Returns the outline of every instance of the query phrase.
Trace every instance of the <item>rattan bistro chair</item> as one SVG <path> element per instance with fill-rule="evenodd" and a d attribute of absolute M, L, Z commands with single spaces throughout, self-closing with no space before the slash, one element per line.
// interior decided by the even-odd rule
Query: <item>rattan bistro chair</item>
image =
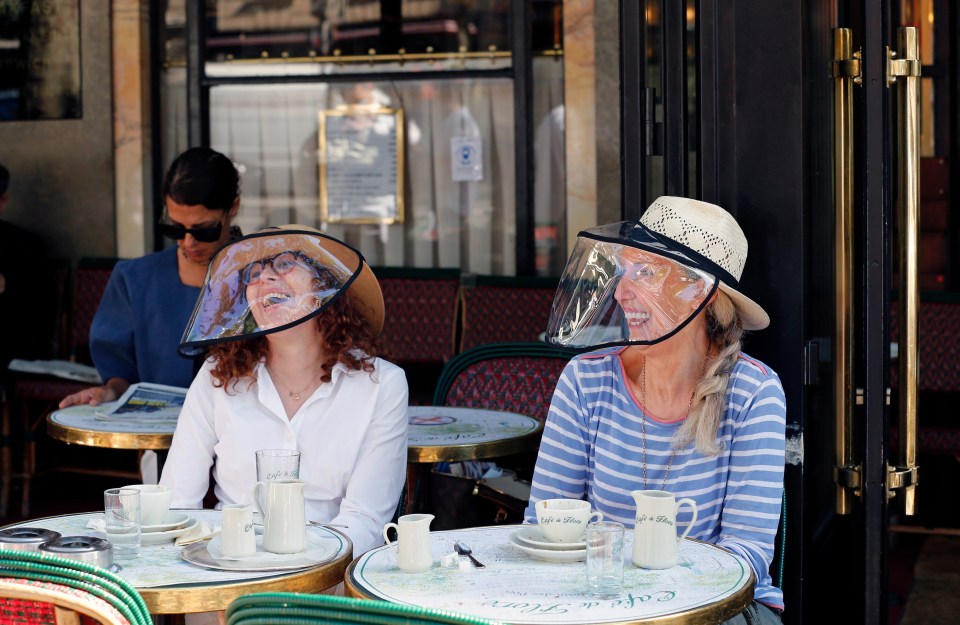
<path fill-rule="evenodd" d="M 30 516 L 30 497 L 32 480 L 38 472 L 37 459 L 37 440 L 44 430 L 47 414 L 54 409 L 64 396 L 88 388 L 90 384 L 49 376 L 22 374 L 10 383 L 12 389 L 4 410 L 5 430 L 15 432 L 11 437 L 19 442 L 22 458 L 20 472 L 10 471 L 4 474 L 2 491 L 0 495 L 0 514 L 6 516 L 10 492 L 9 483 L 11 479 L 18 479 L 22 485 L 20 516 Z M 84 258 L 79 261 L 69 314 L 70 322 L 64 324 L 69 330 L 67 357 L 70 361 L 91 364 L 89 349 L 89 329 L 117 258 Z M 140 473 L 130 472 L 123 477 L 138 478 Z M 19 415 L 19 423 L 11 413 Z"/>
<path fill-rule="evenodd" d="M 293 593 L 255 593 L 238 598 L 226 609 L 226 625 L 354 625 L 499 625 L 499 622 L 453 612 L 391 603 L 379 600 L 369 600 L 327 595 L 309 595 Z"/>
<path fill-rule="evenodd" d="M 27 596 L 33 591 L 38 595 L 42 587 L 54 593 L 72 595 L 78 599 L 77 606 L 70 609 L 95 617 L 91 612 L 94 605 L 103 607 L 101 601 L 113 609 L 104 611 L 104 615 L 110 615 L 113 620 L 106 620 L 101 623 L 128 623 L 132 625 L 152 625 L 152 620 L 142 597 L 126 580 L 107 570 L 90 564 L 40 553 L 9 550 L 0 550 L 0 578 L 3 582 L 0 597 L 4 597 L 5 609 L 15 610 L 18 601 L 30 603 L 35 600 Z M 36 601 L 60 605 L 53 601 L 37 599 Z M 29 605 L 21 604 L 20 608 L 34 610 Z M 123 617 L 117 620 L 114 611 Z M 82 605 L 90 610 L 79 609 Z M 25 622 L 45 622 L 39 620 Z M 100 600 L 94 602 L 90 597 Z"/>
<path fill-rule="evenodd" d="M 459 294 L 461 326 L 460 330 L 459 351 L 463 352 L 480 345 L 496 343 L 536 341 L 546 328 L 558 284 L 558 278 L 478 275 L 465 273 L 461 278 L 461 285 Z"/>
<path fill-rule="evenodd" d="M 86 591 L 59 584 L 14 578 L 0 578 L 0 623 L 15 623 L 22 625 L 128 625 L 129 621 L 109 603 Z"/>
<path fill-rule="evenodd" d="M 434 394 L 433 405 L 506 410 L 523 414 L 545 421 L 556 384 L 567 362 L 579 352 L 540 342 L 498 343 L 479 346 L 457 355 L 444 368 Z"/>

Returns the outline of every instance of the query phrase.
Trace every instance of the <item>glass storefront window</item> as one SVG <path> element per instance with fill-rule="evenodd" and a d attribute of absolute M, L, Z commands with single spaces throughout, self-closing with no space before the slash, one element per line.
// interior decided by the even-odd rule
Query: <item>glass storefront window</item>
<path fill-rule="evenodd" d="M 560 276 L 567 260 L 566 237 L 565 110 L 563 96 L 563 64 L 559 57 L 534 59 L 533 66 L 534 172 L 534 210 L 535 268 L 538 276 Z"/>
<path fill-rule="evenodd" d="M 512 274 L 515 270 L 515 231 L 516 215 L 514 179 L 513 86 L 506 78 L 338 84 L 305 84 L 222 86 L 211 89 L 211 147 L 230 155 L 242 171 L 241 209 L 236 223 L 247 233 L 272 224 L 301 223 L 317 227 L 359 248 L 371 264 L 419 267 L 457 267 L 480 274 Z M 404 109 L 404 222 L 392 224 L 322 223 L 320 217 L 318 111 L 363 104 Z M 482 180 L 457 182 L 451 170 L 451 145 L 461 137 L 477 138 L 482 148 Z"/>
<path fill-rule="evenodd" d="M 360 249 L 372 265 L 457 268 L 478 274 L 511 275 L 517 273 L 517 254 L 516 225 L 533 213 L 535 257 L 533 270 L 539 275 L 559 276 L 566 261 L 566 200 L 563 87 L 562 1 L 534 0 L 531 4 L 532 69 L 530 123 L 533 134 L 533 195 L 529 206 L 517 207 L 514 82 L 511 76 L 511 3 L 504 0 L 293 0 L 283 3 L 257 3 L 240 0 L 199 0 L 207 4 L 206 44 L 202 47 L 209 97 L 209 146 L 233 158 L 242 176 L 241 209 L 236 223 L 246 232 L 284 223 L 302 223 L 323 229 Z M 320 118 L 333 119 L 352 107 L 377 107 L 402 114 L 400 164 L 402 219 L 373 223 L 344 222 L 329 206 L 329 161 L 321 178 Z M 166 0 L 161 82 L 162 156 L 165 165 L 187 146 L 185 0 Z M 467 178 L 455 161 L 457 150 L 468 146 L 480 150 L 480 166 Z M 327 180 L 327 213 L 321 200 L 321 179 Z M 380 176 L 376 166 L 367 175 Z"/>
<path fill-rule="evenodd" d="M 510 66 L 510 3 L 505 0 L 309 0 L 292 0 L 282 3 L 252 2 L 248 0 L 209 0 L 206 52 L 207 70 L 211 75 L 319 74 L 397 71 L 393 66 L 410 67 L 412 71 L 471 69 L 495 69 Z"/>
<path fill-rule="evenodd" d="M 178 154 L 188 147 L 187 129 L 188 125 L 186 93 L 186 48 L 185 39 L 186 11 L 185 0 L 164 0 L 160 12 L 164 26 L 161 32 L 161 47 L 160 96 L 159 100 L 161 125 L 160 152 L 162 167 L 166 168 Z"/>

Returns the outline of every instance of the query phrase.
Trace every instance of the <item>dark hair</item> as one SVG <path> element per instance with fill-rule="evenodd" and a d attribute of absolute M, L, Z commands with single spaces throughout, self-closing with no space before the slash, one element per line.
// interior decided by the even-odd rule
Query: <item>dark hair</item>
<path fill-rule="evenodd" d="M 7 192 L 10 177 L 7 168 L 0 164 L 0 197 Z"/>
<path fill-rule="evenodd" d="M 169 197 L 179 204 L 190 206 L 202 205 L 209 209 L 228 211 L 240 193 L 240 181 L 238 171 L 229 158 L 209 148 L 195 147 L 182 152 L 172 163 L 165 177 L 162 189 L 164 198 Z"/>

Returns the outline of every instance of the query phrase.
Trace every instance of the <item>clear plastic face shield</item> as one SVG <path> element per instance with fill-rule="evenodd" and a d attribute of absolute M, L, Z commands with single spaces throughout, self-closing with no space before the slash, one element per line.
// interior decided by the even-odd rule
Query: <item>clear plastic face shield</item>
<path fill-rule="evenodd" d="M 202 353 L 204 346 L 225 341 L 259 336 L 288 328 L 315 316 L 351 284 L 363 267 L 362 257 L 356 251 L 334 239 L 310 232 L 283 230 L 273 230 L 248 236 L 222 248 L 211 261 L 199 299 L 181 341 L 179 352 L 187 357 Z"/>
<path fill-rule="evenodd" d="M 613 345 L 650 344 L 662 341 L 677 333 L 705 307 L 718 286 L 718 278 L 697 266 L 697 261 L 678 250 L 669 248 L 666 239 L 633 222 L 600 227 L 580 233 L 561 280 L 548 323 L 547 340 L 552 343 L 572 348 L 589 348 Z"/>

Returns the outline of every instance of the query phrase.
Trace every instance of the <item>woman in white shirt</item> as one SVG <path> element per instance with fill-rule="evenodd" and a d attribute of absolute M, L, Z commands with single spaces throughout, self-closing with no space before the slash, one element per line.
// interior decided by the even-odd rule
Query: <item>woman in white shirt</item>
<path fill-rule="evenodd" d="M 187 356 L 209 348 L 209 357 L 189 389 L 160 482 L 174 489 L 173 508 L 199 508 L 208 490 L 211 467 L 218 504 L 251 503 L 256 480 L 255 453 L 258 449 L 298 449 L 301 453 L 300 479 L 304 479 L 307 519 L 344 526 L 357 554 L 382 544 L 382 528 L 394 513 L 405 480 L 408 388 L 403 370 L 379 357 L 378 336 L 383 324 L 384 304 L 377 280 L 358 251 L 307 226 L 292 225 L 264 230 L 225 246 L 214 258 L 179 350 Z"/>

